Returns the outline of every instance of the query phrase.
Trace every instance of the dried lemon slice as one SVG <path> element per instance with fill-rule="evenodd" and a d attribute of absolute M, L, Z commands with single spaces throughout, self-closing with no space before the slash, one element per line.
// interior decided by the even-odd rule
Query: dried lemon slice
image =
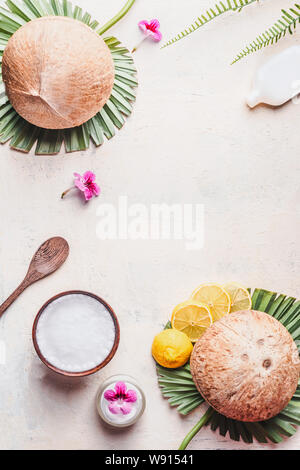
<path fill-rule="evenodd" d="M 171 320 L 172 328 L 180 331 L 184 333 L 189 337 L 190 341 L 194 342 L 198 340 L 198 339 L 212 323 L 213 321 L 210 309 L 207 305 L 202 304 L 189 300 L 184 302 L 177 305 L 173 311 Z"/>
<path fill-rule="evenodd" d="M 231 300 L 231 306 L 230 313 L 235 312 L 241 310 L 250 310 L 252 305 L 251 296 L 246 288 L 234 282 L 231 282 L 224 285 L 224 288 L 229 295 Z"/>
<path fill-rule="evenodd" d="M 210 284 L 204 284 L 199 286 L 192 294 L 191 299 L 197 303 L 204 304 L 208 306 L 211 312 L 214 321 L 218 320 L 230 312 L 231 302 L 229 294 L 226 291 L 221 285 L 212 283 Z"/>

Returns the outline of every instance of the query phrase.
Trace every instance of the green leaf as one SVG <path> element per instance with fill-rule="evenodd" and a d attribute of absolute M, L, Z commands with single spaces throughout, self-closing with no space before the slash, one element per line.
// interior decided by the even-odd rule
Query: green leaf
<path fill-rule="evenodd" d="M 275 417 L 269 420 L 269 423 L 277 429 L 279 433 L 287 437 L 290 437 L 296 433 L 297 428 L 288 422 L 283 420 L 277 416 Z"/>
<path fill-rule="evenodd" d="M 30 0 L 23 0 L 23 3 L 22 0 L 21 0 L 20 4 L 24 3 L 27 8 L 31 11 L 35 18 L 41 17 L 42 16 L 39 12 L 34 5 L 34 4 L 35 3 Z"/>
<path fill-rule="evenodd" d="M 71 152 L 81 150 L 86 150 L 89 146 L 89 136 L 87 127 L 84 125 L 82 126 L 77 127 L 70 129 L 64 130 L 64 139 L 66 150 L 67 152 Z"/>
<path fill-rule="evenodd" d="M 39 134 L 40 129 L 32 124 L 25 122 L 16 129 L 13 137 L 10 144 L 12 148 L 25 152 L 29 152 L 33 146 Z"/>
<path fill-rule="evenodd" d="M 22 119 L 18 114 L 14 112 L 10 115 L 11 119 L 9 120 L 5 126 L 5 128 L 2 127 L 2 123 L 1 121 L 0 134 L 0 142 L 3 143 L 7 142 L 9 140 L 17 133 L 19 128 L 24 126 L 24 123 Z"/>
<path fill-rule="evenodd" d="M 279 309 L 286 298 L 286 296 L 284 295 L 279 295 L 273 303 L 271 307 L 270 308 L 268 313 L 276 318 L 276 316 L 278 309 Z"/>
<path fill-rule="evenodd" d="M 173 406 L 180 404 L 183 400 L 182 401 L 182 396 L 181 392 L 177 392 L 176 396 L 174 393 L 172 397 L 170 397 L 169 403 Z M 188 402 L 190 398 L 194 399 L 195 398 L 199 398 L 199 394 L 198 391 L 192 391 L 185 393 L 185 401 Z M 167 397 L 167 393 L 163 395 Z"/>
<path fill-rule="evenodd" d="M 228 426 L 230 438 L 235 441 L 239 441 L 240 439 L 240 435 L 237 428 L 236 423 L 234 420 L 230 419 L 228 419 Z"/>
<path fill-rule="evenodd" d="M 110 118 L 115 127 L 120 128 L 122 127 L 124 123 L 124 119 L 122 115 L 119 111 L 118 109 L 110 99 L 104 106 L 104 108 L 107 114 Z"/>
<path fill-rule="evenodd" d="M 237 421 L 236 420 L 236 425 L 240 435 L 243 441 L 248 444 L 253 443 L 253 437 L 252 435 L 244 424 L 244 423 Z"/>
<path fill-rule="evenodd" d="M 129 102 L 124 99 L 120 93 L 113 89 L 112 92 L 110 99 L 115 105 L 118 109 L 118 110 L 127 116 L 129 116 L 130 115 L 132 111 L 132 107 Z"/>
<path fill-rule="evenodd" d="M 294 6 L 286 9 L 282 9 L 280 18 L 270 27 L 257 37 L 237 54 L 232 63 L 233 64 L 250 54 L 270 45 L 275 44 L 287 34 L 294 34 L 300 21 L 300 4 L 294 4 Z M 164 48 L 181 40 L 218 17 L 229 12 L 239 12 L 247 6 L 259 0 L 225 0 L 219 2 L 212 8 L 201 14 L 190 26 L 168 41 L 161 47 Z"/>
<path fill-rule="evenodd" d="M 90 133 L 90 137 L 91 137 L 93 141 L 96 146 L 100 146 L 104 142 L 104 138 L 103 131 L 101 125 L 98 121 L 96 117 L 93 117 L 89 122 Z"/>
<path fill-rule="evenodd" d="M 266 432 L 260 423 L 244 423 L 245 426 L 249 433 L 260 443 L 267 443 L 268 441 L 266 436 Z"/>
<path fill-rule="evenodd" d="M 252 308 L 256 310 L 260 310 L 261 311 L 266 312 L 270 309 L 272 304 L 276 298 L 278 294 L 261 289 L 255 289 L 255 290 L 252 297 Z"/>
<path fill-rule="evenodd" d="M 298 425 L 300 425 L 300 379 L 297 389 L 290 403 L 276 416 L 268 420 L 257 423 L 247 423 L 229 419 L 213 410 L 210 413 L 210 418 L 207 423 L 213 431 L 219 431 L 220 435 L 226 436 L 228 432 L 231 439 L 237 441 L 241 439 L 246 443 L 252 443 L 254 439 L 261 443 L 265 443 L 269 442 L 277 443 L 282 441 L 282 436 L 289 437 L 295 434 Z M 186 365 L 177 369 L 167 369 L 160 366 L 156 365 L 158 380 L 163 396 L 168 399 L 170 406 L 177 406 L 177 411 L 181 414 L 187 414 L 196 408 L 205 401 L 197 389 L 193 381 L 189 364 Z M 252 296 L 252 308 L 265 312 L 282 322 L 292 335 L 296 335 L 300 337 L 300 301 L 296 301 L 294 297 L 289 297 L 262 289 L 254 289 Z M 164 328 L 171 328 L 171 324 L 169 321 Z M 187 437 L 183 442 L 189 442 L 191 437 Z"/>
<path fill-rule="evenodd" d="M 169 404 L 172 406 L 177 406 L 178 412 L 184 415 L 190 412 L 204 402 L 203 398 L 199 393 L 193 381 L 190 371 L 189 366 L 184 366 L 177 369 L 166 369 L 158 365 L 157 364 L 158 381 L 162 390 L 162 394 L 169 399 Z M 167 324 L 165 328 L 169 328 L 169 324 Z"/>
<path fill-rule="evenodd" d="M 125 99 L 134 101 L 135 99 L 135 95 L 131 87 L 128 86 L 123 83 L 117 79 L 115 78 L 114 88 L 113 89 L 117 90 Z"/>
<path fill-rule="evenodd" d="M 300 306 L 300 301 L 296 301 L 298 302 L 293 302 L 292 306 L 288 309 L 287 309 L 285 313 L 280 316 L 280 320 L 283 325 L 285 326 L 296 320 L 299 318 Z"/>
<path fill-rule="evenodd" d="M 96 119 L 98 119 L 101 126 L 105 135 L 108 139 L 112 138 L 115 134 L 115 128 L 113 123 L 103 106 L 103 108 L 100 111 L 96 116 Z"/>
<path fill-rule="evenodd" d="M 5 105 L 0 108 L 0 119 L 7 115 L 10 112 L 14 111 L 15 114 L 15 112 L 12 107 L 10 103 L 6 103 Z"/>
<path fill-rule="evenodd" d="M 137 86 L 138 83 L 134 76 L 131 74 L 119 71 L 116 71 L 116 72 L 115 76 L 117 81 L 124 83 L 124 84 L 130 86 L 128 87 L 133 87 Z"/>
<path fill-rule="evenodd" d="M 185 415 L 186 415 L 203 403 L 204 400 L 199 396 L 193 399 L 189 399 L 186 403 L 180 403 L 177 409 L 180 414 Z"/>
<path fill-rule="evenodd" d="M 63 131 L 50 130 L 46 129 L 41 129 L 38 139 L 37 145 L 35 153 L 38 155 L 47 155 L 56 154 L 60 152 L 63 140 Z"/>
<path fill-rule="evenodd" d="M 25 2 L 29 8 L 33 10 L 32 11 L 36 13 L 37 17 L 48 16 L 49 14 L 48 9 L 43 6 L 41 1 L 37 0 L 24 0 L 24 4 Z"/>
<path fill-rule="evenodd" d="M 6 4 L 10 10 L 12 12 L 19 16 L 19 17 L 24 19 L 26 22 L 36 18 L 36 15 L 24 4 L 23 4 L 19 1 L 13 0 L 15 1 L 10 0 L 6 0 Z"/>
<path fill-rule="evenodd" d="M 64 16 L 64 11 L 60 0 L 51 0 L 52 7 L 55 13 L 54 14 L 58 16 Z"/>
<path fill-rule="evenodd" d="M 289 314 L 290 310 L 293 305 L 295 301 L 295 298 L 289 297 L 284 300 L 276 312 L 276 313 L 274 316 L 277 320 L 281 321 L 281 319 L 285 317 L 285 315 Z"/>
<path fill-rule="evenodd" d="M 283 439 L 280 432 L 279 428 L 276 426 L 271 422 L 265 421 L 267 422 L 262 423 L 262 426 L 266 433 L 269 440 L 274 443 L 278 443 L 282 441 Z"/>

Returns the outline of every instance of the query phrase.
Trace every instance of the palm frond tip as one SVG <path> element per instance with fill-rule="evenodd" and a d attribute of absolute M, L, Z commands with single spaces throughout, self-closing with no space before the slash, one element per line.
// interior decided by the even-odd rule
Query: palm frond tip
<path fill-rule="evenodd" d="M 205 25 L 220 16 L 231 11 L 234 12 L 239 12 L 245 7 L 249 5 L 259 1 L 260 0 L 225 0 L 215 4 L 214 8 L 209 8 L 206 12 L 202 13 L 190 26 L 168 41 L 161 47 L 164 48 L 173 44 L 186 37 Z"/>
<path fill-rule="evenodd" d="M 110 140 L 115 134 L 116 130 L 122 127 L 125 121 L 132 111 L 132 103 L 135 99 L 135 89 L 137 82 L 135 77 L 136 69 L 128 50 L 114 37 L 108 37 L 104 39 L 111 52 L 115 67 L 115 82 L 111 96 L 99 113 L 86 123 L 76 128 L 63 130 L 48 130 L 37 127 L 29 123 L 17 114 L 9 102 L 1 76 L 0 77 L 0 143 L 4 143 L 10 140 L 10 147 L 28 153 L 36 143 L 35 153 L 43 155 L 58 154 L 64 141 L 66 152 L 85 150 L 89 147 L 91 140 L 97 146 L 102 145 L 105 137 Z M 57 16 L 67 16 L 83 22 L 96 31 L 100 23 L 91 18 L 90 14 L 83 12 L 82 8 L 75 6 L 68 0 L 6 0 L 6 7 L 0 6 L 0 62 L 2 62 L 3 52 L 11 35 L 23 24 L 36 18 L 52 15 Z"/>

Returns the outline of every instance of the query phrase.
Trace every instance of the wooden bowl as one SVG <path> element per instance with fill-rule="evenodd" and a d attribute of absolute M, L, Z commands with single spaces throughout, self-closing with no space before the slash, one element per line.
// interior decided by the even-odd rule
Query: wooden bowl
<path fill-rule="evenodd" d="M 70 377 L 82 377 L 87 376 L 93 374 L 97 372 L 108 364 L 114 356 L 117 350 L 119 344 L 120 338 L 120 329 L 118 320 L 116 315 L 110 305 L 106 303 L 103 299 L 96 295 L 85 291 L 77 290 L 73 290 L 60 293 L 54 296 L 47 301 L 41 308 L 35 318 L 32 331 L 32 336 L 34 347 L 38 356 L 43 363 L 50 369 L 62 375 Z M 80 294 L 89 296 L 95 299 L 101 303 L 107 310 L 110 314 L 113 320 L 115 328 L 115 338 L 113 346 L 109 354 L 102 363 L 93 368 L 89 370 L 77 372 L 71 372 L 60 369 L 52 365 L 44 356 L 41 352 L 38 344 L 37 337 L 37 328 L 38 322 L 42 314 L 49 304 L 61 297 L 73 294 Z"/>

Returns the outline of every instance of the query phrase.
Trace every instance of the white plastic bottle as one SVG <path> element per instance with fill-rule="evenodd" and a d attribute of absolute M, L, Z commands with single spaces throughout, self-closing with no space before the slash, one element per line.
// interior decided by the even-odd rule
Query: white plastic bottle
<path fill-rule="evenodd" d="M 248 106 L 252 108 L 261 103 L 268 104 L 274 106 L 280 106 L 300 93 L 300 46 L 292 46 L 274 56 L 262 66 L 258 70 L 254 79 L 252 90 L 247 99 Z"/>

